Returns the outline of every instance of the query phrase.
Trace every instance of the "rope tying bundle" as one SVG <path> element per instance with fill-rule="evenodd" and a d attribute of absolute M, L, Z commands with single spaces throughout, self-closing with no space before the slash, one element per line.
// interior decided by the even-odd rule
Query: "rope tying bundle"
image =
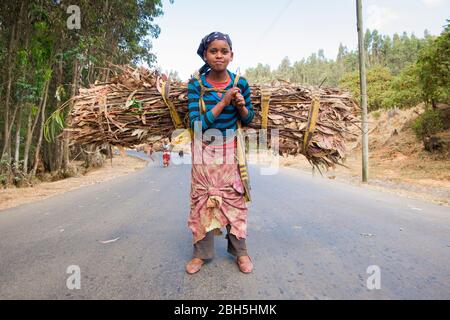
<path fill-rule="evenodd" d="M 165 103 L 169 110 L 171 118 L 175 128 L 178 129 L 183 129 L 184 127 L 183 123 L 179 115 L 172 102 L 169 98 L 170 86 L 170 78 L 166 81 L 162 79 L 161 80 L 161 85 L 160 89 L 158 86 L 158 89 L 162 96 Z"/>
<path fill-rule="evenodd" d="M 308 151 L 308 147 L 311 140 L 313 134 L 315 130 L 318 117 L 318 115 L 320 108 L 320 95 L 319 91 L 313 91 L 311 105 L 308 116 L 308 120 L 304 137 L 303 145 L 302 149 L 304 154 L 306 155 Z"/>

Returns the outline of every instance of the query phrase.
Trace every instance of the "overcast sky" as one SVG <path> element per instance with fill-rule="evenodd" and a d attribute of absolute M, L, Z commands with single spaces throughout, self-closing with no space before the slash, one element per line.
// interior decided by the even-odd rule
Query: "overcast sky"
<path fill-rule="evenodd" d="M 162 28 L 159 38 L 153 40 L 153 51 L 157 56 L 157 65 L 164 71 L 177 70 L 182 80 L 186 80 L 194 71 L 202 66 L 202 61 L 196 52 L 201 39 L 207 34 L 213 31 L 220 31 L 229 34 L 233 42 L 234 60 L 229 66 L 230 71 L 235 71 L 239 67 L 242 73 L 249 67 L 254 67 L 258 63 L 268 64 L 275 69 L 286 55 L 293 62 L 308 56 L 322 48 L 327 58 L 335 59 L 340 42 L 352 50 L 357 49 L 356 18 L 356 0 L 230 0 L 226 1 L 208 0 L 176 0 L 171 5 L 168 0 L 163 0 L 164 15 L 154 20 Z M 446 19 L 450 19 L 450 0 L 363 0 L 364 28 L 377 29 L 383 34 L 391 35 L 405 31 L 422 38 L 425 28 L 435 35 L 442 32 Z"/>

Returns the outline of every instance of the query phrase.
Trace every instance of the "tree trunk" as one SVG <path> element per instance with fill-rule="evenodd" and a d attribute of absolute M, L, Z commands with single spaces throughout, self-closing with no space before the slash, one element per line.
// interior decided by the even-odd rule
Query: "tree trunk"
<path fill-rule="evenodd" d="M 8 143 L 6 152 L 4 152 L 5 156 L 7 153 L 7 159 L 11 160 L 12 159 L 11 146 L 11 141 L 13 125 L 16 119 L 16 117 L 17 113 L 21 106 L 17 104 L 12 115 L 8 121 L 10 123 L 8 131 L 7 130 Z"/>
<path fill-rule="evenodd" d="M 54 170 L 66 170 L 68 165 L 69 159 L 69 155 L 68 148 L 66 148 L 67 144 L 67 140 L 65 136 L 65 132 L 63 130 L 62 140 L 60 137 L 56 142 L 55 140 L 56 145 L 56 149 L 52 148 L 49 150 L 56 150 L 55 154 L 57 155 L 56 159 L 50 155 L 49 156 L 50 159 L 54 159 L 50 165 Z M 60 57 L 58 65 L 57 90 L 63 83 L 63 55 L 60 51 Z M 61 105 L 61 99 L 58 99 L 57 110 Z"/>
<path fill-rule="evenodd" d="M 19 108 L 18 112 L 19 114 L 17 119 L 15 137 L 15 146 L 14 163 L 16 167 L 17 168 L 18 168 L 20 152 L 20 138 L 21 124 L 21 120 L 22 108 L 20 105 Z"/>
<path fill-rule="evenodd" d="M 7 63 L 7 76 L 5 98 L 5 108 L 4 131 L 4 143 L 0 159 L 3 159 L 7 153 L 7 159 L 9 163 L 11 160 L 11 130 L 14 122 L 14 118 L 16 114 L 17 107 L 15 111 L 12 119 L 10 119 L 10 110 L 11 88 L 13 79 L 13 75 L 12 73 L 15 60 L 14 56 L 15 57 L 18 40 L 19 33 L 19 29 L 24 11 L 25 0 L 22 0 L 21 3 L 18 18 L 12 28 L 11 36 L 9 45 Z"/>
<path fill-rule="evenodd" d="M 0 158 L 3 159 L 6 153 L 8 154 L 7 159 L 9 163 L 11 158 L 10 151 L 10 138 L 9 131 L 10 127 L 9 123 L 10 113 L 10 102 L 12 79 L 12 73 L 13 63 L 12 59 L 15 43 L 15 34 L 17 26 L 17 21 L 12 28 L 11 36 L 8 53 L 7 64 L 7 76 L 5 98 L 5 104 L 4 127 L 4 137 L 3 141 L 4 143 L 1 156 Z"/>
<path fill-rule="evenodd" d="M 44 89 L 40 98 L 39 107 L 37 113 L 37 115 L 34 121 L 33 125 L 31 125 L 32 121 L 32 113 L 31 109 L 30 112 L 28 120 L 28 124 L 26 140 L 25 148 L 24 161 L 24 174 L 28 174 L 28 165 L 29 153 L 33 138 L 34 133 L 38 123 L 43 105 L 43 103 L 45 96 L 46 92 L 45 88 L 46 88 L 50 80 L 46 80 L 48 81 L 45 84 Z"/>
<path fill-rule="evenodd" d="M 26 139 L 24 153 L 23 173 L 25 175 L 27 175 L 28 171 L 28 162 L 29 154 L 32 138 L 32 114 L 31 109 L 28 118 Z"/>
<path fill-rule="evenodd" d="M 62 151 L 62 147 L 63 143 L 61 139 L 59 139 L 52 142 L 43 141 L 42 148 L 42 159 L 45 170 L 51 172 L 58 172 L 61 168 L 61 164 L 62 156 L 61 158 Z"/>
<path fill-rule="evenodd" d="M 41 146 L 42 142 L 44 128 L 45 116 L 45 110 L 47 102 L 48 93 L 49 89 L 50 81 L 49 79 L 46 84 L 45 92 L 40 115 L 40 127 L 38 140 L 35 153 L 33 168 L 31 172 L 31 177 L 34 177 L 39 163 L 40 151 Z"/>
<path fill-rule="evenodd" d="M 69 139 L 70 137 L 69 132 L 65 131 L 63 134 L 63 143 L 62 168 L 64 171 L 68 169 L 68 166 L 70 161 L 69 156 L 70 152 L 69 147 Z M 71 98 L 75 96 L 77 94 L 78 84 L 77 86 L 78 78 L 78 59 L 75 58 L 73 72 L 72 87 Z M 66 119 L 66 123 L 70 123 L 70 113 L 69 113 Z"/>

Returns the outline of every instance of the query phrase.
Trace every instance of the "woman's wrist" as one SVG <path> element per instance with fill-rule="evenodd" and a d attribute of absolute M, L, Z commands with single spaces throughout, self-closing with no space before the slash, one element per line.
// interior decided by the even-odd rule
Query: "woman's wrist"
<path fill-rule="evenodd" d="M 225 101 L 222 99 L 217 105 L 221 107 L 219 108 L 223 108 L 227 105 Z"/>
<path fill-rule="evenodd" d="M 238 105 L 235 106 L 238 111 L 241 112 L 245 111 L 246 107 L 245 105 L 240 106 Z"/>
<path fill-rule="evenodd" d="M 246 118 L 248 115 L 248 110 L 245 105 L 241 107 L 236 107 L 240 116 L 243 118 Z"/>
<path fill-rule="evenodd" d="M 221 114 L 226 105 L 223 99 L 216 104 L 216 106 L 211 110 L 212 112 L 214 117 L 216 117 Z"/>

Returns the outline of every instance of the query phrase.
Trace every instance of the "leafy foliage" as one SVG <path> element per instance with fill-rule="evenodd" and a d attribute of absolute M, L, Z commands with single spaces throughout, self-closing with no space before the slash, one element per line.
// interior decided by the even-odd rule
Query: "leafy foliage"
<path fill-rule="evenodd" d="M 396 33 L 392 36 L 382 35 L 376 30 L 366 30 L 364 38 L 364 46 L 366 51 L 368 104 L 371 111 L 383 108 L 410 108 L 422 102 L 434 103 L 438 102 L 449 103 L 450 73 L 450 28 L 448 24 L 443 33 L 438 37 L 433 37 L 425 30 L 423 38 L 418 38 L 413 34 L 409 35 L 405 32 L 400 35 Z M 245 75 L 251 83 L 268 83 L 279 79 L 297 83 L 316 85 L 340 86 L 349 90 L 359 99 L 359 87 L 358 56 L 357 51 L 350 51 L 341 44 L 335 60 L 326 59 L 322 49 L 306 58 L 291 63 L 288 57 L 284 58 L 276 69 L 271 70 L 270 66 L 259 63 L 256 67 L 247 69 Z"/>
<path fill-rule="evenodd" d="M 325 80 L 324 85 L 333 86 L 338 86 L 341 80 L 346 74 L 354 72 L 358 70 L 358 55 L 357 51 L 351 51 L 345 46 L 340 43 L 336 59 L 327 59 L 322 49 L 306 58 L 291 63 L 288 57 L 284 58 L 276 69 L 271 70 L 269 65 L 257 64 L 256 67 L 247 69 L 245 73 L 246 78 L 251 82 L 256 83 L 267 83 L 277 79 L 281 79 L 296 83 L 301 83 L 315 85 L 319 85 Z M 395 34 L 391 37 L 382 35 L 376 30 L 368 30 L 365 32 L 364 43 L 367 54 L 366 64 L 368 69 L 381 66 L 387 68 L 393 76 L 397 76 L 406 67 L 416 62 L 418 56 L 420 51 L 427 43 L 431 38 L 426 31 L 423 38 L 419 39 L 414 34 L 408 35 L 406 32 L 401 35 Z"/>
<path fill-rule="evenodd" d="M 423 137 L 432 135 L 441 131 L 445 128 L 442 120 L 442 116 L 440 110 L 436 110 L 429 107 L 424 113 L 420 115 L 412 125 L 412 128 L 418 138 L 422 139 Z"/>
<path fill-rule="evenodd" d="M 64 126 L 67 111 L 60 106 L 78 92 L 81 86 L 89 86 L 97 80 L 106 80 L 112 75 L 109 69 L 110 64 L 134 64 L 145 62 L 152 66 L 156 59 L 152 51 L 152 39 L 159 37 L 160 29 L 153 19 L 163 14 L 161 0 L 94 1 L 90 0 L 73 2 L 81 9 L 81 28 L 72 30 L 68 28 L 67 21 L 70 15 L 66 12 L 71 2 L 40 0 L 31 1 L 23 0 L 2 0 L 0 5 L 0 156 L 10 161 L 15 148 L 20 151 L 19 158 L 36 159 L 34 152 L 39 151 L 41 159 L 53 159 L 58 163 L 57 156 L 45 154 L 54 150 L 62 150 L 51 146 Z M 39 148 L 41 135 L 45 140 L 46 148 Z M 19 134 L 19 144 L 15 144 L 15 134 Z"/>
<path fill-rule="evenodd" d="M 427 46 L 420 52 L 418 63 L 420 84 L 426 101 L 433 104 L 437 102 L 450 103 L 450 24 L 447 23 L 447 25 L 443 33 L 435 39 L 430 39 Z"/>
<path fill-rule="evenodd" d="M 388 68 L 379 66 L 377 66 L 368 70 L 366 79 L 367 85 L 368 107 L 368 111 L 373 111 L 382 108 L 386 94 L 390 87 L 393 78 Z M 354 72 L 344 76 L 339 83 L 341 87 L 349 90 L 353 94 L 355 98 L 360 99 L 360 89 L 359 72 Z"/>
<path fill-rule="evenodd" d="M 396 107 L 403 108 L 408 108 L 413 107 L 423 101 L 423 94 L 421 88 L 419 84 L 419 70 L 417 64 L 414 63 L 409 66 L 404 68 L 398 76 L 393 78 L 390 84 L 388 91 L 385 93 L 384 98 L 382 103 L 383 107 L 388 108 Z"/>

